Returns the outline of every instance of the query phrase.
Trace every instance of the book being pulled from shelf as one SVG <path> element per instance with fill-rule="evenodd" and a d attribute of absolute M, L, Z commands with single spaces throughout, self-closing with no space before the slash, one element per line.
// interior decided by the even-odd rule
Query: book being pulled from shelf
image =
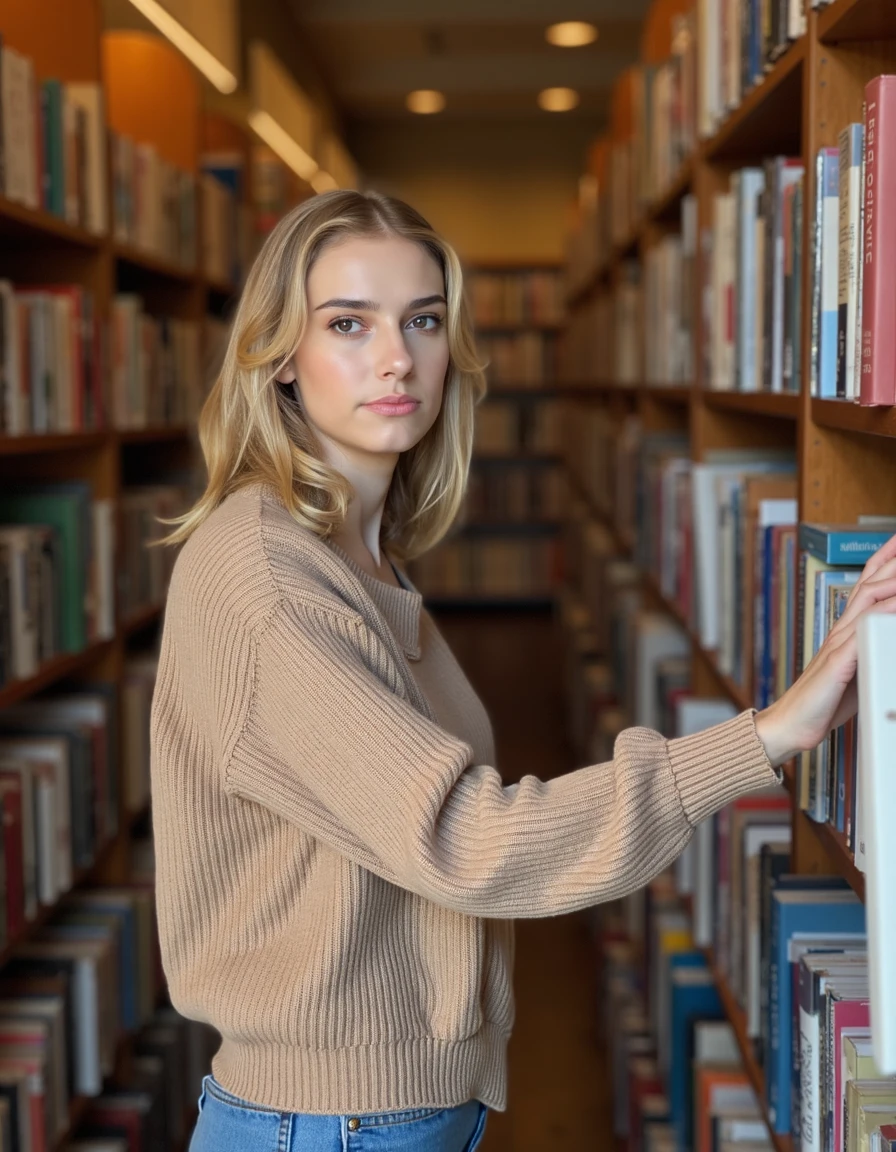
<path fill-rule="evenodd" d="M 199 322 L 151 315 L 145 311 L 142 298 L 134 293 L 119 293 L 112 301 L 111 411 L 113 426 L 124 429 L 164 425 L 194 425 L 197 419 L 203 391 Z"/>
<path fill-rule="evenodd" d="M 61 433 L 99 429 L 107 424 L 107 406 L 104 394 L 101 349 L 101 326 L 95 315 L 93 293 L 79 284 L 17 285 L 0 278 L 0 434 Z"/>
<path fill-rule="evenodd" d="M 101 85 L 94 83 L 62 83 L 56 78 L 37 79 L 32 60 L 3 42 L 0 27 L 0 157 L 0 194 L 31 209 L 42 209 L 71 224 L 101 235 L 107 231 L 107 207 L 106 184 L 107 164 L 105 116 Z"/>
<path fill-rule="evenodd" d="M 134 141 L 128 136 L 111 132 L 110 141 L 114 214 L 113 231 L 115 240 L 189 271 L 198 268 L 197 189 L 195 176 L 165 161 L 151 144 Z"/>

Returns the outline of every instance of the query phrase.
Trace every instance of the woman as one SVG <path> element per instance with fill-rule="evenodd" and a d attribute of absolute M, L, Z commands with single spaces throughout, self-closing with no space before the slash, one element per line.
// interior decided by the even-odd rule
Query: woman
<path fill-rule="evenodd" d="M 472 448 L 474 408 L 484 389 L 455 254 L 412 208 L 379 195 L 335 192 L 313 198 L 277 224 L 249 274 L 220 376 L 202 414 L 201 435 L 210 478 L 204 495 L 169 539 L 184 542 L 170 587 L 152 721 L 152 777 L 160 936 L 172 1001 L 184 1015 L 211 1022 L 224 1038 L 204 1087 L 191 1152 L 291 1149 L 462 1152 L 480 1143 L 488 1108 L 506 1107 L 505 1050 L 512 1024 L 513 918 L 555 915 L 623 895 L 643 885 L 681 853 L 696 824 L 739 795 L 780 780 L 775 768 L 796 751 L 813 747 L 854 708 L 855 620 L 871 604 L 893 610 L 896 543 L 872 559 L 848 610 L 805 675 L 776 705 L 756 717 L 751 711 L 700 736 L 670 742 L 643 728 L 622 733 L 612 761 L 544 782 L 531 775 L 505 788 L 496 770 L 489 718 L 397 563 L 420 554 L 444 536 L 460 506 Z"/>

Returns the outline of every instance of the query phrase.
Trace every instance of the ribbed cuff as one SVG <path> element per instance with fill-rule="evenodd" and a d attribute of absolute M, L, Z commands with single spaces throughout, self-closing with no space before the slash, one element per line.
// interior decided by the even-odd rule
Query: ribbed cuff
<path fill-rule="evenodd" d="M 694 735 L 669 741 L 667 746 L 672 771 L 688 821 L 693 827 L 743 794 L 782 783 L 782 775 L 772 767 L 756 731 L 755 710 L 751 709 L 725 723 Z"/>

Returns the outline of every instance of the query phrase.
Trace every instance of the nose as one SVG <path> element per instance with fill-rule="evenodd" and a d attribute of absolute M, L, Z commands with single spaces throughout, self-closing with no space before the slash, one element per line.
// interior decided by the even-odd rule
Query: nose
<path fill-rule="evenodd" d="M 387 324 L 381 327 L 377 350 L 377 374 L 384 379 L 403 379 L 408 376 L 413 366 L 413 360 L 411 356 L 401 328 Z"/>

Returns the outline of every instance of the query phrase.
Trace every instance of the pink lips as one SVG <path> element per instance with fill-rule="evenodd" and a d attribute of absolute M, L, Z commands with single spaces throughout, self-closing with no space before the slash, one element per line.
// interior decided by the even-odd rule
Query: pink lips
<path fill-rule="evenodd" d="M 395 394 L 382 397 L 363 406 L 367 409 L 382 415 L 391 416 L 407 415 L 416 411 L 419 406 L 419 401 L 402 395 Z"/>

